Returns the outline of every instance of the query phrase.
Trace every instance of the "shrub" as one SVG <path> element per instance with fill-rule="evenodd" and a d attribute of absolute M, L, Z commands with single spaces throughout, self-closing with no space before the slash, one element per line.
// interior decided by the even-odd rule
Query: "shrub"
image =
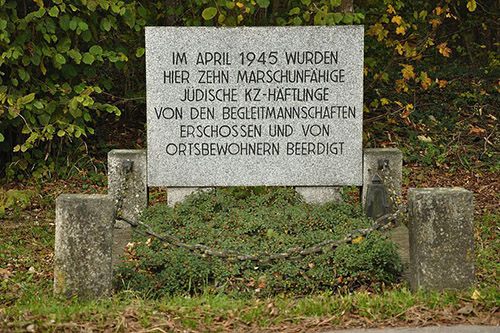
<path fill-rule="evenodd" d="M 257 263 L 251 262 L 231 263 L 215 258 L 198 258 L 187 250 L 166 245 L 153 238 L 139 237 L 127 247 L 127 254 L 119 272 L 118 288 L 132 288 L 154 297 L 173 294 L 189 294 L 212 290 L 230 293 L 253 294 L 265 296 L 282 293 L 297 295 L 308 294 L 321 290 L 352 290 L 362 285 L 379 287 L 383 284 L 397 281 L 401 266 L 394 244 L 376 231 L 360 243 L 340 246 L 337 251 L 325 254 L 311 255 L 296 261 L 281 260 L 270 263 Z M 339 239 L 350 230 L 369 225 L 373 222 L 363 216 L 358 206 L 348 203 L 330 203 L 322 205 L 309 205 L 301 201 L 292 188 L 265 188 L 257 187 L 216 189 L 206 193 L 198 193 L 173 209 L 163 204 L 150 207 L 144 214 L 144 220 L 158 232 L 174 235 L 186 243 L 201 243 L 212 247 L 217 250 L 235 250 L 249 254 L 260 252 L 276 253 L 294 247 L 307 247 L 328 239 Z"/>
<path fill-rule="evenodd" d="M 142 57 L 144 51 L 141 32 L 149 13 L 145 8 L 133 2 L 102 0 L 92 0 L 14 1 L 0 0 L 0 153 L 15 152 L 13 162 L 7 170 L 7 177 L 12 178 L 16 171 L 31 171 L 36 177 L 48 176 L 55 168 L 55 158 L 64 146 L 77 142 L 94 133 L 94 125 L 107 114 L 121 115 L 113 89 L 117 73 L 121 73 L 120 86 L 120 96 L 127 94 L 123 90 L 131 80 L 122 77 L 133 77 L 134 66 L 140 67 L 141 61 L 129 64 L 129 60 Z"/>

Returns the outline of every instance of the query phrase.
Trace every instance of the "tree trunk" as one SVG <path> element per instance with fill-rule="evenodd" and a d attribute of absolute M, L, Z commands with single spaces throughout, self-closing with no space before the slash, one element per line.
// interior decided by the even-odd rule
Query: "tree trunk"
<path fill-rule="evenodd" d="M 343 13 L 352 13 L 353 11 L 353 0 L 342 0 L 341 7 L 340 5 L 339 11 Z"/>

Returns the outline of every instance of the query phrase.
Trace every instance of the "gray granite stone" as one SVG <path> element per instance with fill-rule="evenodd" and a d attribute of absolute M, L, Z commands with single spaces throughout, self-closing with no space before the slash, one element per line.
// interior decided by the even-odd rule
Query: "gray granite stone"
<path fill-rule="evenodd" d="M 301 195 L 305 202 L 312 204 L 321 204 L 332 201 L 342 202 L 343 198 L 342 197 L 343 191 L 343 187 L 295 187 L 296 192 Z"/>
<path fill-rule="evenodd" d="M 148 185 L 169 187 L 262 185 L 325 186 L 362 184 L 363 26 L 338 26 L 334 27 L 256 27 L 234 28 L 194 27 L 146 27 L 147 120 L 148 124 Z M 298 83 L 294 78 L 297 74 L 304 77 Z M 307 60 L 300 64 L 298 56 Z"/>
<path fill-rule="evenodd" d="M 147 177 L 147 169 L 146 151 L 142 150 L 113 150 L 108 153 L 108 189 L 109 195 L 113 198 L 116 208 L 126 217 L 133 219 L 139 219 L 148 202 Z M 119 263 L 125 247 L 131 238 L 131 229 L 130 225 L 122 221 L 118 220 L 114 223 L 113 266 L 115 269 Z"/>
<path fill-rule="evenodd" d="M 427 188 L 425 189 L 409 189 L 408 193 L 410 245 L 410 285 L 413 290 L 420 288 L 440 290 L 445 289 L 466 289 L 474 286 L 475 281 L 474 272 L 474 224 L 473 217 L 474 213 L 473 196 L 471 192 L 461 188 Z"/>
<path fill-rule="evenodd" d="M 55 261 L 54 266 L 54 294 L 59 297 L 68 298 L 75 296 L 84 299 L 93 299 L 108 295 L 111 289 L 112 275 L 112 251 L 113 223 L 115 212 L 112 197 L 102 195 L 61 194 L 56 201 Z"/>

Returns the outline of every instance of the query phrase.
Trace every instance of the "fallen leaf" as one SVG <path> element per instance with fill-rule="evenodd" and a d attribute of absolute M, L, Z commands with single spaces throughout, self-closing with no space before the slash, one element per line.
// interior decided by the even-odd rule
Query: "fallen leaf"
<path fill-rule="evenodd" d="M 447 80 L 438 80 L 437 83 L 439 84 L 439 88 L 443 88 L 446 87 L 446 86 L 448 82 Z"/>
<path fill-rule="evenodd" d="M 354 244 L 361 243 L 359 242 L 363 241 L 364 237 L 362 236 L 361 236 L 357 237 L 358 238 L 352 240 L 352 243 Z"/>
<path fill-rule="evenodd" d="M 471 124 L 471 128 L 468 134 L 471 135 L 469 134 L 479 135 L 483 134 L 487 132 L 485 129 L 472 125 Z"/>
<path fill-rule="evenodd" d="M 454 306 L 452 305 L 447 306 L 449 307 L 444 308 L 444 311 L 443 311 L 446 315 L 450 316 L 454 315 L 453 314 L 456 310 Z"/>
<path fill-rule="evenodd" d="M 461 308 L 457 311 L 458 314 L 467 315 L 471 313 L 472 313 L 473 309 L 473 305 L 471 303 L 467 303 L 466 305 Z"/>
<path fill-rule="evenodd" d="M 279 309 L 277 307 L 273 307 L 270 312 L 270 315 L 275 316 L 279 315 Z"/>
<path fill-rule="evenodd" d="M 12 271 L 11 273 L 10 271 L 6 269 L 0 268 L 0 276 L 5 277 L 3 278 L 7 278 L 11 276 L 12 275 Z"/>
<path fill-rule="evenodd" d="M 476 300 L 482 298 L 482 296 L 480 292 L 476 289 L 475 291 L 474 289 L 473 295 L 472 293 L 471 299 Z"/>
<path fill-rule="evenodd" d="M 399 116 L 404 119 L 405 118 L 410 117 L 408 116 L 412 113 L 413 107 L 413 105 L 412 104 L 408 104 L 405 108 L 405 111 Z"/>
<path fill-rule="evenodd" d="M 267 307 L 268 310 L 270 315 L 277 316 L 279 314 L 279 310 L 275 305 L 275 304 L 271 302 L 271 303 L 268 304 Z"/>

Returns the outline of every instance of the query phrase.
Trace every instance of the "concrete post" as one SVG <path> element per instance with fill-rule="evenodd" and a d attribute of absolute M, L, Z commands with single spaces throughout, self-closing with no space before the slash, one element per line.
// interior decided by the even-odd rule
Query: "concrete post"
<path fill-rule="evenodd" d="M 473 217 L 474 213 L 473 196 L 471 192 L 461 188 L 429 188 L 425 189 L 408 189 L 408 203 L 410 242 L 410 285 L 413 290 L 420 288 L 439 290 L 448 289 L 465 289 L 473 286 L 475 281 L 474 272 L 474 224 Z"/>
<path fill-rule="evenodd" d="M 305 202 L 312 204 L 321 204 L 332 201 L 342 202 L 343 187 L 332 187 L 334 186 L 326 187 L 314 187 L 296 186 L 295 188 L 296 192 L 300 194 L 303 198 Z"/>
<path fill-rule="evenodd" d="M 55 261 L 54 266 L 54 294 L 59 297 L 70 298 L 74 296 L 84 299 L 95 299 L 109 294 L 112 286 L 112 262 L 113 224 L 115 213 L 112 197 L 100 195 L 63 194 L 56 199 Z"/>
<path fill-rule="evenodd" d="M 393 148 L 369 148 L 364 150 L 363 159 L 363 185 L 361 193 L 361 199 L 363 211 L 365 211 L 367 202 L 367 195 L 368 185 L 372 184 L 374 176 L 378 173 L 383 179 L 384 183 L 388 188 L 390 197 L 398 196 L 400 199 L 402 195 L 402 153 L 399 149 Z M 398 252 L 404 264 L 409 264 L 409 234 L 408 229 L 405 225 L 401 224 L 387 232 L 390 239 L 398 245 Z M 390 199 L 390 204 L 389 211 L 393 213 L 396 208 Z"/>
<path fill-rule="evenodd" d="M 142 150 L 113 150 L 108 153 L 108 193 L 114 200 L 114 204 L 119 213 L 126 217 L 136 220 L 140 218 L 143 211 L 147 206 L 148 201 L 147 178 L 147 162 L 146 151 Z M 114 226 L 113 265 L 115 269 L 119 263 L 125 247 L 131 238 L 131 226 L 122 221 L 116 221 Z"/>
<path fill-rule="evenodd" d="M 363 185 L 361 198 L 363 210 L 365 209 L 368 185 L 372 183 L 372 179 L 377 172 L 381 173 L 383 171 L 388 177 L 385 184 L 390 188 L 395 191 L 398 196 L 401 196 L 402 192 L 402 153 L 399 149 L 393 148 L 369 148 L 363 150 Z"/>

